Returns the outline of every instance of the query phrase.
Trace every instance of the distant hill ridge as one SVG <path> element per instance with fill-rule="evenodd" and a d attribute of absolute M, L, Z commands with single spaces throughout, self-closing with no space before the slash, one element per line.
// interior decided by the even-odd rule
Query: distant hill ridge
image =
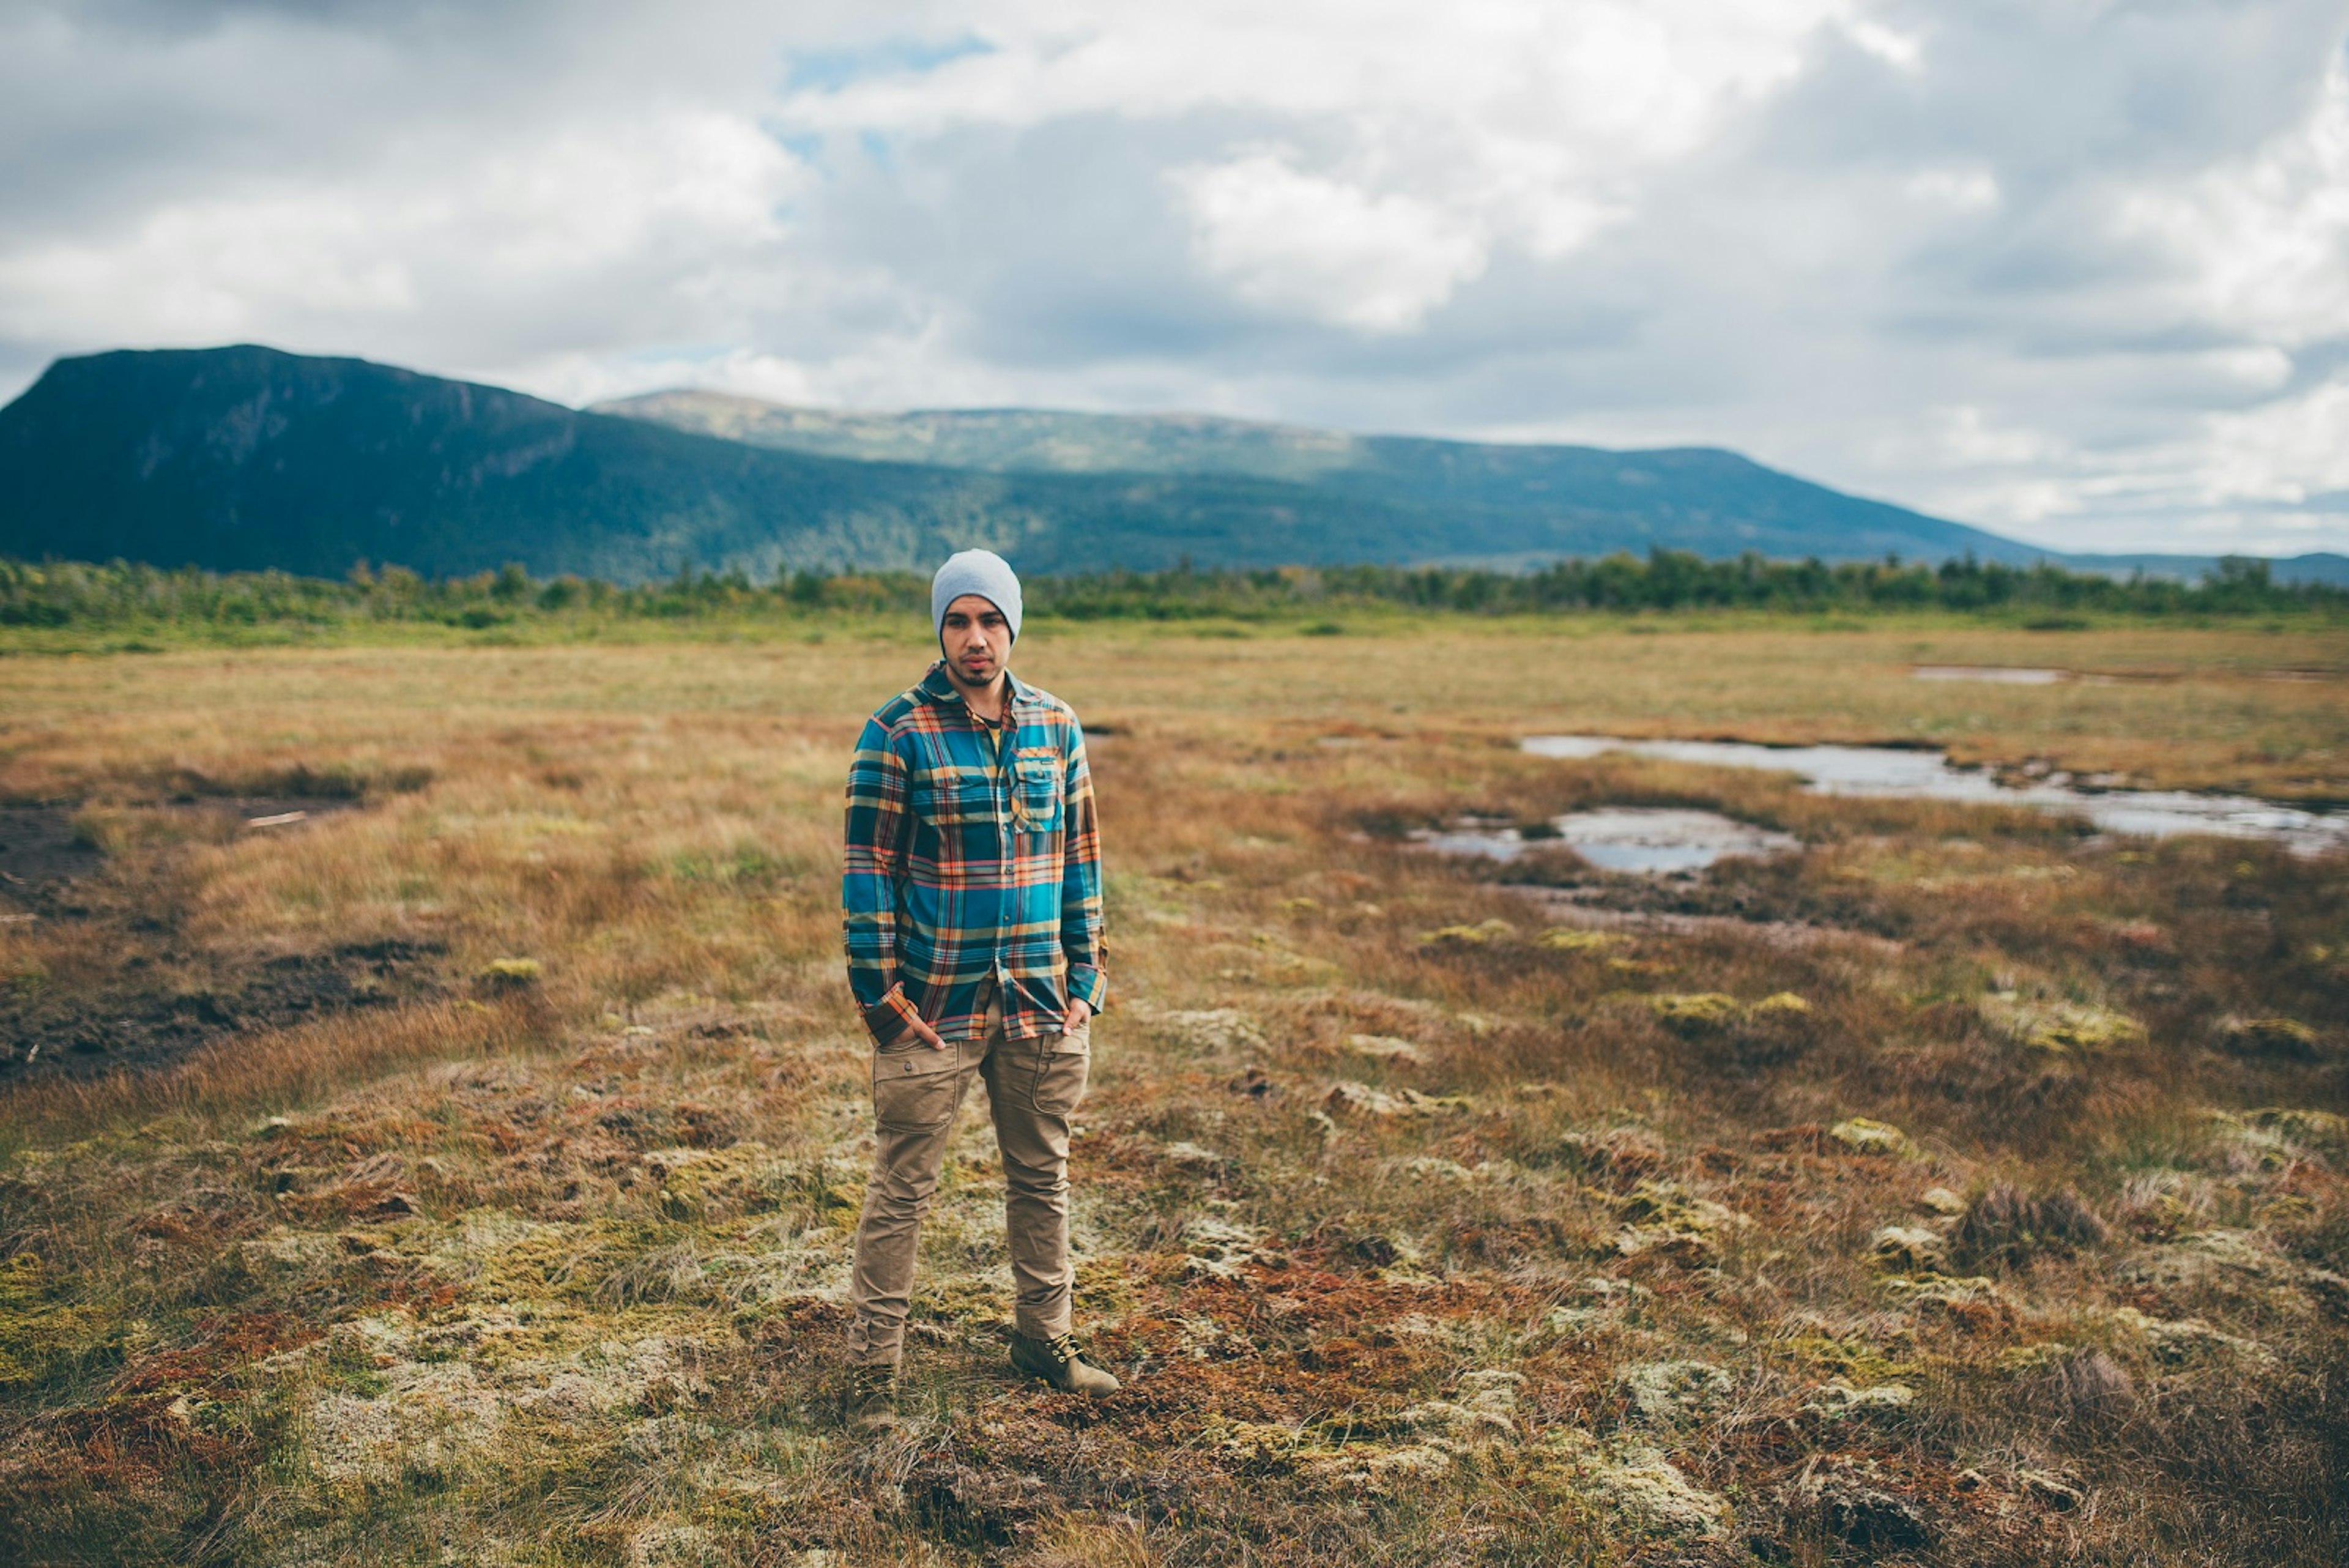
<path fill-rule="evenodd" d="M 1116 415 L 1025 409 L 966 409 L 885 413 L 827 410 L 781 404 L 719 391 L 679 389 L 591 404 L 591 410 L 758 445 L 861 461 L 908 462 L 1000 472 L 1233 473 L 1305 483 L 1362 462 L 1363 438 L 1330 431 L 1197 414 Z"/>
<path fill-rule="evenodd" d="M 1731 451 L 1700 448 L 1637 451 L 1353 434 L 1308 427 L 1186 413 L 1125 415 L 1019 409 L 934 410 L 891 413 L 811 409 L 706 389 L 675 389 L 604 401 L 593 410 L 781 450 L 856 459 L 936 463 L 989 471 L 1242 474 L 1435 504 L 1448 497 L 1475 505 L 1539 505 L 1543 498 L 1639 510 L 1638 488 L 1671 484 L 1702 489 L 1704 504 L 1681 518 L 1674 536 L 1647 542 L 1720 558 L 1754 547 L 1775 557 L 1944 559 L 1964 555 L 2022 566 L 2043 560 L 2081 570 L 2192 579 L 2216 567 L 2219 557 L 2169 554 L 2065 555 L 1897 507 L 1847 496 L 1771 470 Z M 1752 541 L 1785 532 L 1764 523 L 1802 514 L 1822 494 L 1860 509 L 1861 530 L 1821 538 L 1800 549 L 1769 548 Z M 2349 556 L 2316 553 L 2271 562 L 2275 578 L 2349 584 Z M 1560 551 L 1447 555 L 1446 561 L 1514 566 L 1539 564 Z M 1722 544 L 1706 525 L 1719 518 L 1750 542 Z M 1660 510 L 1684 505 L 1689 491 L 1653 495 Z"/>
<path fill-rule="evenodd" d="M 1661 546 L 1722 558 L 1752 550 L 1777 557 L 2040 560 L 2045 552 L 1991 534 L 1812 484 L 1723 451 L 1630 452 L 1359 436 L 1200 416 L 1120 416 L 1019 410 L 868 414 L 799 410 L 707 392 L 662 392 L 581 411 L 512 391 L 368 362 L 238 348 L 119 352 L 60 359 L 0 414 L 0 554 L 340 575 L 359 560 L 457 576 L 518 561 L 538 576 L 574 573 L 630 583 L 694 566 L 751 572 L 925 566 L 957 546 L 994 546 L 1029 571 L 1358 562 L 1516 564 Z"/>
<path fill-rule="evenodd" d="M 1433 556 L 1456 561 L 1599 554 L 1661 545 L 1717 557 L 1754 550 L 1775 557 L 1943 559 L 1971 551 L 1982 559 L 2029 564 L 2048 553 L 1981 530 L 1823 488 L 1716 448 L 1619 450 L 1568 445 L 1481 443 L 1413 437 L 1369 436 L 1193 414 L 1112 415 L 1013 409 L 859 413 L 797 408 L 705 390 L 669 390 L 598 404 L 595 410 L 780 450 L 862 460 L 928 462 L 990 472 L 1246 477 L 1299 486 L 1362 505 L 1399 506 L 1445 522 L 1456 534 Z"/>

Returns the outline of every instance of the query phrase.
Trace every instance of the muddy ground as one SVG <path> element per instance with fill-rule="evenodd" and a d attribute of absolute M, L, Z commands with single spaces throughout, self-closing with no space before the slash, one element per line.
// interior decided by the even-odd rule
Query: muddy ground
<path fill-rule="evenodd" d="M 0 1062 L 0 1085 L 36 1076 L 89 1077 L 104 1072 L 163 1065 L 224 1035 L 286 1026 L 331 1012 L 381 1006 L 437 989 L 433 973 L 440 944 L 388 940 L 335 947 L 316 953 L 282 955 L 241 972 L 222 972 L 162 945 L 126 955 L 120 981 L 95 993 L 0 995 L 0 1036 L 7 1054 Z"/>
<path fill-rule="evenodd" d="M 5 914 L 18 917 L 33 912 L 26 907 L 47 890 L 93 872 L 104 859 L 100 850 L 77 836 L 73 807 L 60 804 L 0 807 L 0 900 L 6 904 Z"/>
<path fill-rule="evenodd" d="M 140 809 L 165 815 L 173 828 L 160 847 L 143 846 L 112 857 L 101 847 L 78 803 L 0 806 L 0 919 L 47 926 L 64 934 L 79 982 L 50 985 L 36 976 L 0 988 L 0 1085 L 162 1066 L 214 1040 L 252 1031 L 279 1028 L 331 1012 L 384 1005 L 439 990 L 439 942 L 396 939 L 342 943 L 313 951 L 228 957 L 198 950 L 183 938 L 174 891 L 174 857 L 185 844 L 237 833 L 295 833 L 360 803 L 348 798 L 308 795 L 243 795 L 175 801 Z"/>

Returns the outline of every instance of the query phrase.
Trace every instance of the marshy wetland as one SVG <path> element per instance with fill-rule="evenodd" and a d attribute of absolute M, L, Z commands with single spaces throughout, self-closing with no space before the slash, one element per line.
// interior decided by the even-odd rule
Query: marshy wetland
<path fill-rule="evenodd" d="M 1944 618 L 1838 624 L 1375 617 L 1338 631 L 1034 624 L 1018 666 L 1096 722 L 1114 991 L 1074 1149 L 1079 1327 L 1126 1388 L 1096 1407 L 1011 1379 L 999 1175 L 982 1112 L 968 1106 L 925 1241 L 902 1432 L 859 1445 L 836 1416 L 849 1246 L 868 1152 L 867 1053 L 841 978 L 836 872 L 844 756 L 862 715 L 921 673 L 919 631 L 843 617 L 765 639 L 290 649 L 0 659 L 0 1559 L 30 1562 L 773 1563 L 2337 1563 L 2349 1548 L 2349 861 L 2339 843 L 2127 828 L 2029 799 L 2033 787 L 2232 794 L 2325 820 L 2349 800 L 2349 638 L 2330 623 L 2024 631 Z M 1526 749 L 1537 736 L 1900 749 L 1991 782 L 1961 798 L 1837 792 L 1698 753 Z M 1733 851 L 1702 865 L 1609 867 L 1662 813 L 1729 822 Z M 1506 857 L 1429 852 L 1464 823 L 1521 848 Z M 1952 668 L 2062 670 L 2062 680 L 1917 679 Z"/>

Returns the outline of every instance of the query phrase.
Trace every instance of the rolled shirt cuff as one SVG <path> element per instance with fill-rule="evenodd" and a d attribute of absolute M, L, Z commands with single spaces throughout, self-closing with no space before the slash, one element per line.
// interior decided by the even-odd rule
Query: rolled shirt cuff
<path fill-rule="evenodd" d="M 864 1023 L 877 1044 L 887 1045 L 906 1033 L 913 1023 L 919 1021 L 919 1012 L 906 997 L 901 982 L 892 987 L 880 1000 L 864 1010 Z"/>
<path fill-rule="evenodd" d="M 1098 966 L 1088 964 L 1071 964 L 1067 971 L 1066 985 L 1069 1000 L 1084 1000 L 1096 1014 L 1105 1010 L 1109 995 L 1106 977 Z"/>

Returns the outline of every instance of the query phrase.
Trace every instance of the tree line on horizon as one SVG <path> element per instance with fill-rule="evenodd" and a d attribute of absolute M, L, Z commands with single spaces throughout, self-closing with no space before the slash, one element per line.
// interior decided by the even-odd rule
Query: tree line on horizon
<path fill-rule="evenodd" d="M 1070 620 L 1259 620 L 1359 607 L 1490 615 L 1738 608 L 1797 612 L 1930 609 L 2169 616 L 2349 610 L 2349 589 L 2323 583 L 2277 583 L 2261 559 L 2230 556 L 2197 582 L 2076 573 L 2044 562 L 2027 568 L 1964 557 L 1940 563 L 1775 561 L 1753 554 L 1723 561 L 1659 548 L 1647 555 L 1563 559 L 1525 573 L 1462 566 L 1359 566 L 1122 570 L 1027 578 L 1029 613 Z M 685 568 L 672 577 L 630 586 L 570 576 L 534 579 L 519 565 L 463 576 L 428 578 L 403 567 L 358 566 L 340 581 L 274 571 L 223 573 L 131 564 L 0 560 L 0 627 L 110 629 L 152 626 L 249 628 L 404 622 L 481 629 L 523 621 L 576 618 L 619 620 L 771 619 L 830 613 L 924 612 L 929 580 L 918 572 L 783 573 L 761 584 L 742 572 Z"/>

